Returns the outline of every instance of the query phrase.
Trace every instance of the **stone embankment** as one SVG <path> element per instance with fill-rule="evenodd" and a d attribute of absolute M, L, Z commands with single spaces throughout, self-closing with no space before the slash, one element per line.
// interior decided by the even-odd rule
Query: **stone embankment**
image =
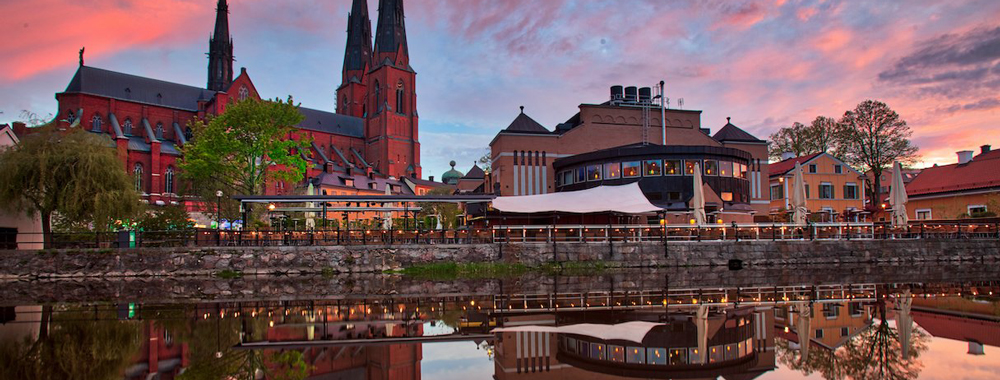
<path fill-rule="evenodd" d="M 201 276 L 230 273 L 246 275 L 276 275 L 322 273 L 374 273 L 433 263 L 452 262 L 466 263 L 485 262 L 517 263 L 532 266 L 553 262 L 575 262 L 600 261 L 610 266 L 631 267 L 666 267 L 725 266 L 735 259 L 747 266 L 868 263 L 875 264 L 897 264 L 927 262 L 992 262 L 1000 259 L 1000 240 L 953 239 L 949 240 L 925 239 L 919 240 L 763 241 L 747 241 L 673 242 L 666 244 L 652 242 L 603 244 L 591 243 L 365 246 L 170 248 L 146 248 L 139 250 L 88 250 L 0 251 L 0 279 L 162 276 Z"/>

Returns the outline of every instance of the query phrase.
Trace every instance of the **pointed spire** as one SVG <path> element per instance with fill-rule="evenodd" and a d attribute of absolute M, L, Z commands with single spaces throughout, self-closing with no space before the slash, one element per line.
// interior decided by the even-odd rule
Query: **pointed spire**
<path fill-rule="evenodd" d="M 405 18 L 403 8 L 403 0 L 379 0 L 379 13 L 377 29 L 375 39 L 374 55 L 376 60 L 373 64 L 378 65 L 388 57 L 397 66 L 404 65 L 408 65 L 408 51 L 405 28 Z"/>
<path fill-rule="evenodd" d="M 210 38 L 208 81 L 207 88 L 214 91 L 225 91 L 233 81 L 233 44 L 229 33 L 228 14 L 228 5 L 227 0 L 219 0 L 217 6 L 217 15 L 214 32 Z"/>
<path fill-rule="evenodd" d="M 372 44 L 371 27 L 371 23 L 368 12 L 367 0 L 354 0 L 348 22 L 347 39 L 343 69 L 343 83 L 347 83 L 351 78 L 352 74 L 357 75 L 359 80 L 371 63 L 371 48 Z M 350 73 L 356 70 L 361 71 L 358 74 Z"/>

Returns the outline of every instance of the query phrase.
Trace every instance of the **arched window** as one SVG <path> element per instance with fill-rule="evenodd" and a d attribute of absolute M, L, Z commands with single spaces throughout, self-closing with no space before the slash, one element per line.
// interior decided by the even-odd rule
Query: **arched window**
<path fill-rule="evenodd" d="M 348 100 L 346 95 L 342 97 L 341 107 L 342 111 L 346 113 L 348 110 Z"/>
<path fill-rule="evenodd" d="M 248 88 L 244 85 L 242 86 L 241 86 L 238 92 L 239 100 L 244 100 L 249 97 L 249 93 Z"/>
<path fill-rule="evenodd" d="M 126 135 L 132 135 L 133 125 L 132 121 L 130 119 L 126 119 L 123 125 L 123 133 Z"/>
<path fill-rule="evenodd" d="M 68 123 L 72 124 L 75 121 L 76 117 L 73 111 L 71 110 L 67 110 L 67 115 L 66 119 Z"/>
<path fill-rule="evenodd" d="M 396 112 L 402 114 L 406 113 L 405 112 L 404 106 L 405 102 L 404 87 L 402 80 L 397 84 L 396 97 Z"/>
<path fill-rule="evenodd" d="M 92 131 L 95 132 L 102 132 L 102 119 L 100 115 L 99 114 L 95 114 L 92 119 Z"/>
<path fill-rule="evenodd" d="M 164 193 L 170 193 L 170 194 L 174 193 L 174 172 L 173 168 L 168 166 L 165 172 L 164 177 Z"/>
<path fill-rule="evenodd" d="M 143 169 L 141 163 L 136 163 L 134 167 L 133 171 L 135 190 L 140 193 L 143 193 L 142 179 L 143 175 Z"/>
<path fill-rule="evenodd" d="M 380 83 L 376 80 L 374 84 L 375 88 L 374 97 L 376 113 L 377 114 L 380 112 L 381 108 L 380 87 Z"/>
<path fill-rule="evenodd" d="M 164 128 L 162 122 L 158 122 L 156 128 L 155 134 L 156 138 L 160 140 L 164 139 Z"/>

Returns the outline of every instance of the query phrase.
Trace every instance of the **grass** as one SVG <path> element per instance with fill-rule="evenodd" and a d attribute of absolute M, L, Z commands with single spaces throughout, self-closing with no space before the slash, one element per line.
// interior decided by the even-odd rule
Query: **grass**
<path fill-rule="evenodd" d="M 534 272 L 549 275 L 591 275 L 603 273 L 613 267 L 604 262 L 582 262 L 548 263 L 535 267 L 531 267 L 521 264 L 483 262 L 473 263 L 458 263 L 450 262 L 419 265 L 391 272 L 422 279 L 441 280 L 468 279 L 503 278 L 511 278 Z"/>
<path fill-rule="evenodd" d="M 216 276 L 223 279 L 230 279 L 241 278 L 244 274 L 240 271 L 236 271 L 227 269 L 220 272 L 216 273 Z"/>

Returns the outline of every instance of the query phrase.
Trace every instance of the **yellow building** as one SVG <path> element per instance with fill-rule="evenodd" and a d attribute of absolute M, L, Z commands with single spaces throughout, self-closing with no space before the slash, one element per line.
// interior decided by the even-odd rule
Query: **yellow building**
<path fill-rule="evenodd" d="M 787 153 L 782 161 L 770 164 L 770 174 L 769 181 L 771 214 L 775 215 L 791 209 L 791 197 L 794 186 L 794 171 L 796 163 L 801 163 L 807 201 L 806 206 L 811 215 L 810 219 L 816 221 L 842 221 L 849 215 L 848 220 L 855 221 L 857 212 L 863 210 L 865 202 L 864 181 L 863 174 L 828 153 L 817 153 L 800 157 L 791 157 Z"/>

